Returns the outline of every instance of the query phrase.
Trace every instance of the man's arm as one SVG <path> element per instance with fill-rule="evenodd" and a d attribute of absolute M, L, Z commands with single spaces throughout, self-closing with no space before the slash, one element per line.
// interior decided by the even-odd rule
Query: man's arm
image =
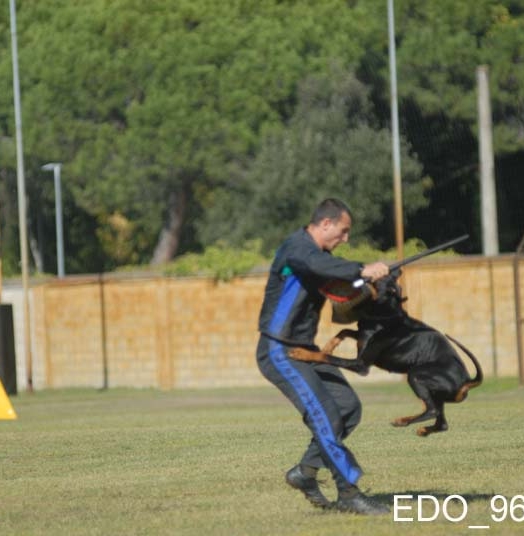
<path fill-rule="evenodd" d="M 301 248 L 294 251 L 290 252 L 287 258 L 287 264 L 295 274 L 312 275 L 326 279 L 339 279 L 347 281 L 353 281 L 361 276 L 362 263 L 350 261 L 332 255 L 328 252 L 319 249 L 312 244 L 304 247 L 303 243 Z"/>
<path fill-rule="evenodd" d="M 328 279 L 337 279 L 345 281 L 353 281 L 359 278 L 367 279 L 373 282 L 389 273 L 389 267 L 385 263 L 377 262 L 364 265 L 359 262 L 346 260 L 339 257 L 335 257 L 328 252 L 320 250 L 313 246 L 306 251 L 305 250 L 293 252 L 288 256 L 287 263 L 292 270 L 297 273 L 308 274 L 313 274 L 320 277 Z"/>
<path fill-rule="evenodd" d="M 360 274 L 363 279 L 367 279 L 373 282 L 389 274 L 389 266 L 384 263 L 380 262 L 376 262 L 370 264 L 364 265 L 360 273 Z"/>

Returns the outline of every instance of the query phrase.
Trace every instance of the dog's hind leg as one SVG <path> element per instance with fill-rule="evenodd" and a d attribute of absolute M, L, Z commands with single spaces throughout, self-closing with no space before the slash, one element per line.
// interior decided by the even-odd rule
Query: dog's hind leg
<path fill-rule="evenodd" d="M 412 370 L 408 374 L 408 382 L 417 397 L 421 399 L 424 404 L 425 408 L 423 412 L 416 415 L 397 418 L 392 423 L 393 426 L 400 427 L 407 426 L 416 422 L 420 422 L 434 418 L 438 418 L 439 412 L 430 391 L 425 382 L 425 371 Z"/>
<path fill-rule="evenodd" d="M 418 436 L 425 437 L 433 433 L 439 432 L 443 432 L 448 430 L 448 426 L 447 421 L 444 414 L 444 402 L 440 402 L 436 404 L 437 416 L 436 420 L 434 425 L 421 427 L 416 431 Z"/>
<path fill-rule="evenodd" d="M 436 410 L 432 408 L 428 408 L 426 404 L 425 410 L 421 413 L 416 415 L 397 418 L 391 424 L 396 427 L 404 427 L 410 425 L 414 423 L 420 422 L 434 418 L 437 416 Z"/>

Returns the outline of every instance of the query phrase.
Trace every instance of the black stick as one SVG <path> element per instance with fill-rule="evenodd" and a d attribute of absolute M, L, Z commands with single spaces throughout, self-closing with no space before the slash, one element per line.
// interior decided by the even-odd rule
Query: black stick
<path fill-rule="evenodd" d="M 390 265 L 390 270 L 393 270 L 416 261 L 424 257 L 428 256 L 432 254 L 450 247 L 465 240 L 469 238 L 469 234 L 466 234 L 441 244 L 417 254 L 396 262 Z"/>

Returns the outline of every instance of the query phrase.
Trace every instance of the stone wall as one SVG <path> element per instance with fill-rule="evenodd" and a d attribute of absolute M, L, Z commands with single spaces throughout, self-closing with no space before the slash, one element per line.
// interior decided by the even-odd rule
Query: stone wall
<path fill-rule="evenodd" d="M 158 387 L 163 389 L 261 385 L 267 383 L 257 369 L 254 356 L 257 342 L 257 321 L 267 274 L 237 278 L 227 283 L 200 278 L 132 277 L 128 276 L 72 277 L 33 284 L 30 297 L 31 306 L 33 382 L 35 389 L 84 386 L 97 387 L 109 386 Z M 515 310 L 512 256 L 490 258 L 473 257 L 417 263 L 405 268 L 401 283 L 408 298 L 406 308 L 410 314 L 457 338 L 478 356 L 487 375 L 518 376 Z M 19 390 L 26 387 L 26 357 L 23 340 L 22 291 L 18 283 L 4 280 L 2 301 L 14 305 Z M 341 328 L 330 321 L 330 309 L 327 305 L 322 316 L 317 343 L 322 344 Z M 377 370 L 365 379 L 352 375 L 354 382 L 402 378 Z M 347 341 L 339 347 L 339 355 L 355 355 L 354 342 Z"/>

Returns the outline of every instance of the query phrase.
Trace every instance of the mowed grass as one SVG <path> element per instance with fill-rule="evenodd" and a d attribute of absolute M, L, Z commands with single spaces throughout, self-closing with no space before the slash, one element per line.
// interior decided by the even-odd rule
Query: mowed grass
<path fill-rule="evenodd" d="M 190 391 L 122 390 L 76 390 L 39 392 L 11 397 L 19 420 L 0 422 L 0 535 L 159 535 L 202 536 L 312 535 L 390 535 L 395 531 L 407 535 L 523 534 L 524 524 L 510 518 L 500 524 L 491 520 L 490 499 L 498 493 L 510 499 L 524 493 L 524 391 L 515 380 L 492 380 L 472 391 L 465 403 L 447 406 L 450 431 L 425 438 L 416 437 L 415 428 L 396 429 L 388 424 L 395 417 L 419 411 L 420 405 L 404 383 L 356 385 L 364 406 L 363 422 L 347 442 L 366 471 L 360 485 L 392 506 L 395 494 L 414 495 L 414 501 L 400 501 L 414 509 L 398 511 L 401 518 L 414 517 L 414 522 L 395 522 L 393 515 L 370 518 L 316 510 L 284 482 L 284 472 L 298 460 L 310 437 L 294 409 L 274 387 Z M 420 495 L 434 495 L 442 504 L 448 495 L 461 495 L 468 502 L 468 516 L 456 524 L 445 519 L 441 512 L 435 522 L 418 521 L 416 499 Z M 326 496 L 336 498 L 329 474 L 323 471 Z M 447 514 L 456 518 L 463 510 L 452 500 Z M 524 519 L 524 507 L 514 507 L 513 516 Z M 490 529 L 471 529 L 469 525 L 489 525 Z M 422 514 L 429 517 L 434 511 L 430 506 Z"/>

